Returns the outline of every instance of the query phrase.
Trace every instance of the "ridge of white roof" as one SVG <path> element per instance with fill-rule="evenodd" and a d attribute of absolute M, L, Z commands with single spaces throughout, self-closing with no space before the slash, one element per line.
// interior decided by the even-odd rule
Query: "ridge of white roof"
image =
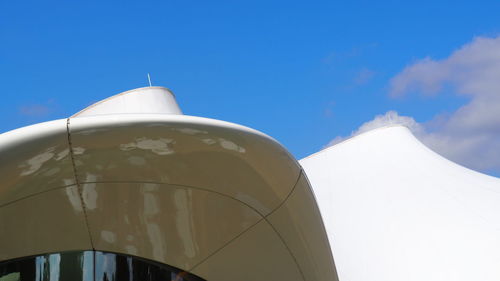
<path fill-rule="evenodd" d="M 384 130 L 397 128 L 404 129 L 414 140 L 441 159 L 450 163 L 450 165 L 454 165 L 472 172 L 482 176 L 491 178 L 500 181 L 500 178 L 490 175 L 481 172 L 462 165 L 447 158 L 435 151 L 430 148 L 418 139 L 413 133 L 410 128 L 404 125 L 400 124 L 393 124 L 380 127 L 358 134 L 349 137 L 343 140 L 338 143 L 331 145 L 320 150 L 299 160 L 299 162 L 307 161 L 309 159 L 314 158 L 329 151 L 333 149 L 339 149 L 339 147 L 356 140 L 359 138 L 363 138 L 368 136 L 372 134 L 378 133 Z"/>
<path fill-rule="evenodd" d="M 422 143 L 405 126 L 387 126 L 355 136 L 299 161 L 311 183 L 327 229 L 340 280 L 359 281 L 419 281 L 468 280 L 497 281 L 500 275 L 500 179 L 477 172 L 450 161 L 430 149 Z"/>
<path fill-rule="evenodd" d="M 326 146 L 320 150 L 305 157 L 299 160 L 301 161 L 325 152 L 335 147 L 342 145 L 355 139 L 359 137 L 365 136 L 379 131 L 382 130 L 396 127 L 400 127 L 405 128 L 409 131 L 411 132 L 411 130 L 406 126 L 402 124 L 389 124 L 391 125 L 386 125 L 372 129 L 372 130 L 367 131 L 347 137 L 339 142 L 335 144 Z"/>

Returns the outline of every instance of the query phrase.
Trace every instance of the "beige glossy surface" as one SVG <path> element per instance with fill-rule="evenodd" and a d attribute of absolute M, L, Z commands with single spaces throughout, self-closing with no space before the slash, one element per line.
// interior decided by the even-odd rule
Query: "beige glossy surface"
<path fill-rule="evenodd" d="M 4 260 L 45 253 L 74 250 L 91 249 L 91 246 L 85 222 L 80 199 L 76 187 L 71 187 L 61 188 L 42 193 L 38 195 L 26 198 L 7 205 L 0 208 L 0 260 Z"/>
<path fill-rule="evenodd" d="M 79 182 L 151 182 L 172 184 L 203 188 L 230 196 L 251 206 L 264 216 L 279 205 L 288 194 L 298 178 L 300 169 L 297 163 L 285 149 L 273 140 L 253 130 L 225 122 L 195 117 L 166 115 L 148 115 L 142 119 L 135 116 L 125 115 L 75 118 L 71 120 L 70 130 L 73 146 L 81 148 L 81 153 L 74 156 Z"/>
<path fill-rule="evenodd" d="M 266 218 L 273 226 L 287 245 L 303 272 L 306 280 L 329 281 L 338 280 L 327 236 L 323 226 L 322 219 L 313 194 L 306 177 L 302 174 L 294 190 L 285 203 Z"/>
<path fill-rule="evenodd" d="M 286 247 L 268 223 L 263 220 L 205 261 L 192 270 L 193 273 L 207 280 L 228 281 L 232 281 L 236 280 L 241 281 L 271 280 L 276 281 L 299 281 L 304 280 L 293 259 L 290 255 Z"/>
<path fill-rule="evenodd" d="M 172 265 L 185 270 L 194 269 L 209 280 L 303 280 L 303 273 L 307 275 L 305 280 L 335 280 L 324 277 L 332 272 L 331 256 L 325 254 L 329 249 L 322 224 L 317 216 L 315 203 L 305 180 L 301 179 L 291 196 L 300 174 L 300 165 L 279 143 L 266 135 L 245 127 L 221 121 L 187 116 L 139 114 L 119 114 L 106 116 L 71 118 L 69 123 L 70 135 L 66 130 L 66 120 L 59 120 L 17 130 L 0 136 L 0 156 L 5 159 L 0 169 L 3 180 L 0 186 L 0 260 L 58 251 L 94 249 L 135 255 Z"/>
<path fill-rule="evenodd" d="M 130 254 L 154 260 L 187 270 L 220 248 L 260 220 L 261 216 L 249 207 L 229 197 L 198 189 L 186 188 L 163 184 L 106 183 L 104 184 L 84 184 L 82 191 L 89 224 L 95 249 L 99 250 Z"/>
<path fill-rule="evenodd" d="M 75 183 L 70 159 L 66 129 L 66 120 L 57 120 L 26 127 L 9 132 L 0 135 L 0 157 L 1 161 L 0 170 L 0 206 L 36 193 L 42 192 L 56 187 L 67 186 Z"/>

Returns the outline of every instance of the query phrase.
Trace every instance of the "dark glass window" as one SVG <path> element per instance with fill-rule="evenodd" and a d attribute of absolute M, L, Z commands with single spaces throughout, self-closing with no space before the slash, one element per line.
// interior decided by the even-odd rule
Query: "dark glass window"
<path fill-rule="evenodd" d="M 144 259 L 120 254 L 96 251 L 80 251 L 78 252 L 69 252 L 48 254 L 22 258 L 0 262 L 0 281 L 115 281 L 204 281 L 203 279 L 173 267 Z"/>

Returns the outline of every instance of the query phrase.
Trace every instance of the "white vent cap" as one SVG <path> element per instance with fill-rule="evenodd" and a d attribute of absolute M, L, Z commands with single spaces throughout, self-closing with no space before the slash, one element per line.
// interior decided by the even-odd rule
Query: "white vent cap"
<path fill-rule="evenodd" d="M 72 116 L 73 117 L 78 117 L 113 114 L 141 113 L 146 114 L 168 114 L 183 115 L 176 101 L 174 94 L 169 89 L 162 87 L 145 87 L 131 90 L 118 94 L 98 102 L 84 109 Z"/>

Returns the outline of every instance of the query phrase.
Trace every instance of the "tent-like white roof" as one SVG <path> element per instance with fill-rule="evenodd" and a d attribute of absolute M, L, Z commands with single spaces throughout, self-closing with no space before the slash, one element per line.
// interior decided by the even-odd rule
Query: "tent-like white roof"
<path fill-rule="evenodd" d="M 500 179 L 481 174 L 458 165 L 433 152 L 417 140 L 406 127 L 394 126 L 377 129 L 352 138 L 306 158 L 300 161 L 312 185 L 327 230 L 340 280 L 347 281 L 500 281 Z"/>

